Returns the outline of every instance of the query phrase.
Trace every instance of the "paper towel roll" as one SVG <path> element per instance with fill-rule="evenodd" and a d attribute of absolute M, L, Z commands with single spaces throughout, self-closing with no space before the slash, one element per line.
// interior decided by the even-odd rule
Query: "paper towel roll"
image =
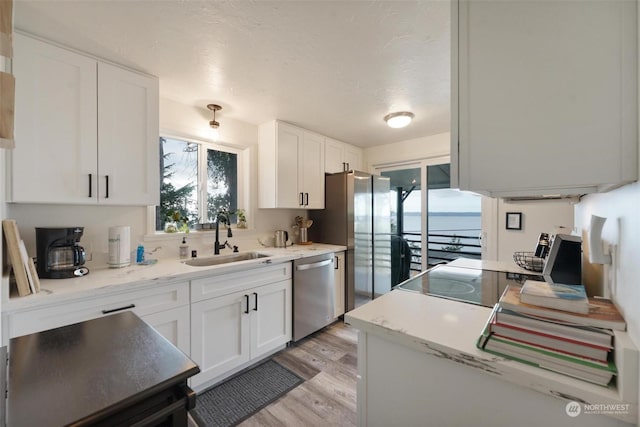
<path fill-rule="evenodd" d="M 109 244 L 108 266 L 111 268 L 118 268 L 125 267 L 130 265 L 130 226 L 114 226 L 109 228 L 108 240 Z"/>

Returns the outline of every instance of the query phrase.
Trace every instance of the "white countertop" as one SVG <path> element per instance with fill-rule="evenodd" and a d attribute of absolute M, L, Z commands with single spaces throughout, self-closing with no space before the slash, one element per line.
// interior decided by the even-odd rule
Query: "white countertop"
<path fill-rule="evenodd" d="M 295 259 L 347 250 L 344 246 L 320 244 L 296 245 L 285 248 L 263 248 L 250 252 L 256 252 L 270 256 L 269 257 L 218 265 L 194 267 L 184 264 L 184 260 L 174 258 L 170 259 L 159 259 L 157 263 L 152 265 L 133 265 L 122 268 L 109 268 L 105 265 L 91 268 L 88 276 L 66 279 L 40 279 L 41 291 L 37 294 L 21 297 L 13 296 L 7 300 L 2 300 L 2 312 L 8 312 L 29 308 L 33 308 L 79 298 L 92 297 L 107 293 L 132 290 L 136 287 L 158 284 L 163 284 L 182 280 L 186 281 L 215 274 L 221 274 L 261 267 L 267 263 L 272 264 L 289 262 Z"/>
<path fill-rule="evenodd" d="M 510 382 L 527 387 L 558 398 L 578 400 L 593 403 L 627 403 L 632 405 L 628 415 L 621 415 L 622 420 L 633 423 L 637 422 L 638 384 L 638 352 L 626 333 L 616 333 L 616 363 L 619 373 L 617 386 L 602 387 L 521 363 L 495 356 L 477 349 L 475 345 L 492 310 L 489 308 L 401 290 L 394 290 L 346 314 L 345 322 L 364 332 L 377 335 L 395 344 L 407 346 L 417 351 L 476 369 Z"/>

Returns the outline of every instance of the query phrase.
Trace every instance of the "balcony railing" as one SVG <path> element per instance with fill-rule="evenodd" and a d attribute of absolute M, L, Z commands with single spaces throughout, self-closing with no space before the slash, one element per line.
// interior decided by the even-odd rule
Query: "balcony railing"
<path fill-rule="evenodd" d="M 439 263 L 446 262 L 462 257 L 476 259 L 481 259 L 481 247 L 478 236 L 481 230 L 477 230 L 478 233 L 474 235 L 464 235 L 441 233 L 428 233 L 428 266 L 430 267 Z M 422 271 L 422 256 L 421 233 L 413 232 L 407 232 L 402 235 L 404 239 L 408 241 L 412 254 L 411 271 L 418 272 Z"/>

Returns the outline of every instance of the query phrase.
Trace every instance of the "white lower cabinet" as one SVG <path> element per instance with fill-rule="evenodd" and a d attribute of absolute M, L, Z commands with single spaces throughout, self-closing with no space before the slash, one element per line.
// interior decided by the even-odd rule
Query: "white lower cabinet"
<path fill-rule="evenodd" d="M 205 383 L 213 383 L 249 363 L 283 346 L 291 340 L 291 302 L 292 280 L 288 279 L 278 282 L 264 285 L 193 303 L 191 309 L 192 358 L 200 367 L 201 373 L 192 378 L 191 386 L 196 388 Z"/>
<path fill-rule="evenodd" d="M 292 340 L 292 281 L 288 280 L 260 287 L 251 293 L 251 349 L 251 358 L 256 358 L 269 353 Z"/>
<path fill-rule="evenodd" d="M 184 353 L 190 355 L 190 308 L 188 304 L 180 307 L 151 314 L 140 317 L 145 321 Z"/>
<path fill-rule="evenodd" d="M 219 376 L 249 361 L 250 355 L 249 335 L 250 319 L 246 312 L 248 295 L 242 292 L 211 299 L 192 304 L 191 317 L 192 351 L 192 358 L 200 367 L 201 373 L 193 377 L 191 385 L 195 386 L 208 380 Z"/>
<path fill-rule="evenodd" d="M 213 274 L 207 277 L 161 285 L 146 286 L 127 291 L 118 290 L 114 292 L 86 298 L 77 298 L 72 301 L 59 302 L 33 308 L 25 308 L 2 312 L 3 337 L 12 338 L 97 318 L 127 310 L 133 311 L 199 365 L 201 373 L 191 378 L 191 385 L 195 387 L 211 384 L 284 347 L 292 338 L 292 264 L 287 262 L 225 274 Z"/>
<path fill-rule="evenodd" d="M 153 326 L 164 336 L 186 354 L 190 354 L 189 313 L 189 282 L 177 282 L 171 284 L 132 291 L 122 292 L 63 303 L 59 303 L 33 309 L 25 309 L 8 314 L 4 317 L 8 324 L 9 337 L 11 338 L 89 320 L 127 310 L 132 311 Z"/>

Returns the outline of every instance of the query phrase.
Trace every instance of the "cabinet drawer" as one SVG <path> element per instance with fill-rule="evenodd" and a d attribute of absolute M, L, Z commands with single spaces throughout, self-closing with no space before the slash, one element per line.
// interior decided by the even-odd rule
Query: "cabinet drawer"
<path fill-rule="evenodd" d="M 191 301 L 196 302 L 240 291 L 265 284 L 277 282 L 292 278 L 292 266 L 290 262 L 258 268 L 251 270 L 200 279 L 191 281 Z"/>
<path fill-rule="evenodd" d="M 96 318 L 105 315 L 125 310 L 130 310 L 140 316 L 144 316 L 188 304 L 189 300 L 189 289 L 188 282 L 180 282 L 169 285 L 150 289 L 115 294 L 68 303 L 63 303 L 39 309 L 27 310 L 11 314 L 9 318 L 9 332 L 11 338 Z"/>

